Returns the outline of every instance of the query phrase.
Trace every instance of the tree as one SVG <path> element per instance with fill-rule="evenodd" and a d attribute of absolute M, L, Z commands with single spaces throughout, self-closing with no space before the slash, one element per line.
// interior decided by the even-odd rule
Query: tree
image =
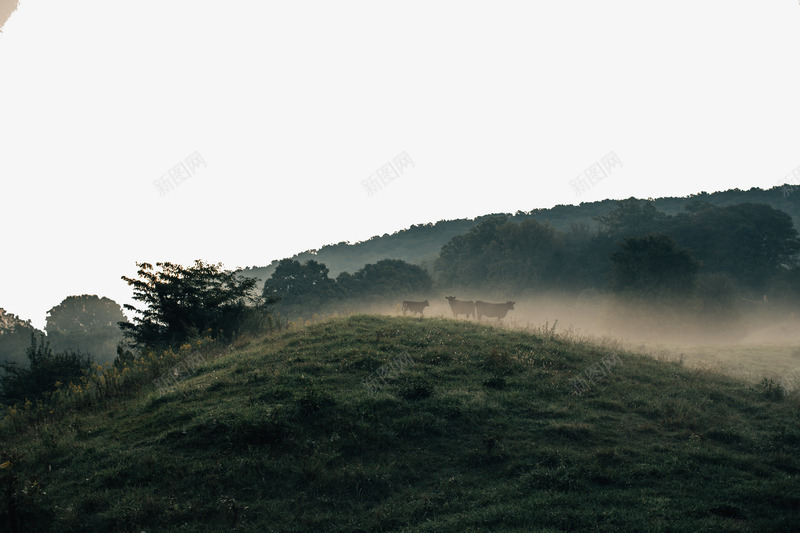
<path fill-rule="evenodd" d="M 265 282 L 262 293 L 264 297 L 279 300 L 275 309 L 289 316 L 304 316 L 314 312 L 318 312 L 340 294 L 335 280 L 329 277 L 327 266 L 314 260 L 309 260 L 302 264 L 298 261 L 290 259 L 283 259 L 278 264 L 270 278 Z"/>
<path fill-rule="evenodd" d="M 420 297 L 430 292 L 433 282 L 427 271 L 421 267 L 399 259 L 384 259 L 372 264 L 368 264 L 354 273 L 350 279 L 340 274 L 341 281 L 349 284 L 347 296 L 351 298 L 365 298 L 373 300 L 401 297 Z"/>
<path fill-rule="evenodd" d="M 543 223 L 530 219 L 518 223 L 499 217 L 493 217 L 477 225 L 468 234 L 455 237 L 443 247 L 434 267 L 440 285 L 453 287 L 480 286 L 514 290 L 565 287 L 577 285 L 583 288 L 578 251 L 567 246 L 564 234 L 555 230 L 549 223 Z"/>
<path fill-rule="evenodd" d="M 488 275 L 489 265 L 491 258 L 485 253 L 486 249 L 491 247 L 499 241 L 502 228 L 507 222 L 506 216 L 493 216 L 475 225 L 464 235 L 455 236 L 446 244 L 442 247 L 438 258 L 434 264 L 434 270 L 441 285 L 459 285 L 463 286 L 484 283 Z"/>
<path fill-rule="evenodd" d="M 128 304 L 124 307 L 141 316 L 134 317 L 133 322 L 123 322 L 119 324 L 127 341 L 135 348 L 164 348 L 177 345 L 199 335 L 221 336 L 228 339 L 241 331 L 245 323 L 271 324 L 267 307 L 275 302 L 258 297 L 254 290 L 257 280 L 253 278 L 245 278 L 223 270 L 221 264 L 209 264 L 197 259 L 193 266 L 186 267 L 168 262 L 156 263 L 156 269 L 150 263 L 137 263 L 139 279 L 122 277 L 134 290 L 134 299 L 148 305 L 143 311 Z"/>
<path fill-rule="evenodd" d="M 652 234 L 639 238 L 626 238 L 617 251 L 612 253 L 610 258 L 612 263 L 609 286 L 612 290 L 631 294 L 663 296 L 689 294 L 694 288 L 699 264 L 688 250 L 678 248 L 672 238 L 663 234 Z"/>
<path fill-rule="evenodd" d="M 671 232 L 680 245 L 690 248 L 703 265 L 703 270 L 710 273 L 724 271 L 744 286 L 761 291 L 766 281 L 782 269 L 797 266 L 797 255 L 800 251 L 800 239 L 790 216 L 765 204 L 746 203 L 722 207 L 706 207 L 678 218 Z"/>
<path fill-rule="evenodd" d="M 66 385 L 78 379 L 91 369 L 93 361 L 90 355 L 73 350 L 66 350 L 53 355 L 50 345 L 42 335 L 37 343 L 35 335 L 31 333 L 31 346 L 25 351 L 29 361 L 29 368 L 25 368 L 13 362 L 1 363 L 0 368 L 4 371 L 0 377 L 0 394 L 4 403 L 10 404 L 40 397 L 45 393 L 54 391 L 60 383 Z"/>
<path fill-rule="evenodd" d="M 54 350 L 79 349 L 93 355 L 94 359 L 100 362 L 109 362 L 114 360 L 117 345 L 124 338 L 117 323 L 127 321 L 119 304 L 106 297 L 100 298 L 95 295 L 82 295 L 80 296 L 68 296 L 59 305 L 49 309 L 45 328 L 49 342 Z"/>

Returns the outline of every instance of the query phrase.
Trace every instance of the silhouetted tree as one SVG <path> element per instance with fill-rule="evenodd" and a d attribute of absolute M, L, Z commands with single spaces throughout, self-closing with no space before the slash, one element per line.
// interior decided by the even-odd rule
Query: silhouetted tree
<path fill-rule="evenodd" d="M 431 278 L 427 271 L 421 267 L 398 259 L 384 259 L 372 264 L 368 264 L 354 273 L 351 277 L 340 275 L 338 279 L 343 283 L 343 289 L 347 289 L 346 296 L 350 298 L 364 298 L 377 300 L 400 297 L 421 297 L 431 291 L 433 283 Z"/>
<path fill-rule="evenodd" d="M 156 263 L 156 269 L 150 263 L 137 263 L 139 279 L 121 277 L 135 289 L 133 299 L 147 304 L 143 311 L 126 303 L 125 308 L 139 315 L 133 318 L 133 322 L 123 322 L 119 324 L 127 341 L 135 348 L 161 348 L 180 344 L 193 337 L 201 335 L 230 338 L 242 330 L 244 324 L 251 323 L 270 325 L 268 307 L 274 301 L 261 298 L 255 292 L 256 279 L 245 278 L 223 270 L 221 264 L 209 264 L 197 259 L 193 266 L 187 267 L 167 262 Z"/>
<path fill-rule="evenodd" d="M 274 309 L 279 312 L 288 316 L 308 316 L 319 311 L 327 304 L 340 295 L 336 281 L 328 276 L 328 268 L 323 264 L 313 260 L 308 260 L 303 264 L 293 259 L 284 259 L 279 262 L 272 275 L 265 283 L 263 289 L 264 298 L 280 299 Z"/>

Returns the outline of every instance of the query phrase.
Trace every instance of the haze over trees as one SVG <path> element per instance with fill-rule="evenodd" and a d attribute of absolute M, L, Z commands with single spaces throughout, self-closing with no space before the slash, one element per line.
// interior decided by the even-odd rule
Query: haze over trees
<path fill-rule="evenodd" d="M 45 329 L 48 341 L 54 351 L 77 350 L 91 354 L 96 362 L 110 362 L 114 360 L 117 346 L 123 337 L 118 323 L 127 321 L 119 304 L 106 297 L 101 298 L 95 295 L 68 296 L 59 305 L 49 309 Z"/>
<path fill-rule="evenodd" d="M 22 364 L 27 363 L 25 352 L 31 341 L 31 334 L 39 335 L 43 333 L 32 326 L 30 320 L 22 320 L 15 314 L 6 312 L 4 309 L 0 308 L 0 363 L 12 361 Z"/>
<path fill-rule="evenodd" d="M 437 257 L 424 268 L 398 259 L 384 259 L 366 265 L 352 273 L 340 272 L 334 280 L 326 263 L 312 258 L 303 263 L 295 259 L 282 259 L 264 286 L 264 295 L 283 299 L 275 308 L 284 316 L 297 317 L 346 309 L 348 302 L 372 302 L 434 297 L 456 290 L 486 291 L 507 298 L 553 294 L 575 297 L 587 291 L 629 300 L 671 301 L 673 313 L 722 321 L 738 317 L 739 302 L 767 299 L 797 307 L 799 302 L 788 295 L 800 295 L 800 241 L 791 216 L 769 205 L 753 203 L 715 205 L 703 194 L 682 200 L 680 211 L 669 213 L 657 209 L 657 201 L 630 199 L 614 202 L 612 208 L 592 217 L 590 225 L 582 221 L 562 230 L 527 213 L 483 217 L 463 234 L 455 235 L 442 246 Z M 653 306 L 638 309 L 657 309 Z"/>
<path fill-rule="evenodd" d="M 455 237 L 444 246 L 434 266 L 437 282 L 444 286 L 488 286 L 519 290 L 581 290 L 589 288 L 643 291 L 646 284 L 654 290 L 683 287 L 694 273 L 724 274 L 734 281 L 741 290 L 755 294 L 765 289 L 773 279 L 782 279 L 784 284 L 797 264 L 800 241 L 789 215 L 766 205 L 751 204 L 717 207 L 707 204 L 690 204 L 684 212 L 671 216 L 658 211 L 652 202 L 631 199 L 622 201 L 610 212 L 597 218 L 598 228 L 593 231 L 585 226 L 575 226 L 567 231 L 558 231 L 548 225 L 529 220 L 517 223 L 496 216 L 473 227 L 467 234 Z M 667 260 L 671 265 L 657 266 Z"/>
<path fill-rule="evenodd" d="M 618 200 L 608 200 L 585 202 L 575 205 L 559 205 L 549 208 L 538 208 L 527 211 L 520 210 L 513 214 L 489 214 L 470 219 L 443 220 L 435 223 L 417 224 L 390 234 L 377 235 L 364 241 L 352 243 L 346 241 L 299 253 L 290 258 L 302 263 L 310 259 L 326 265 L 330 276 L 334 278 L 344 271 L 354 272 L 367 264 L 373 264 L 382 259 L 399 259 L 422 266 L 430 273 L 442 247 L 455 237 L 467 234 L 471 228 L 493 217 L 502 216 L 513 222 L 532 220 L 549 225 L 559 232 L 569 232 L 576 228 L 583 228 L 590 235 L 602 226 L 598 218 L 607 215 L 618 207 Z M 797 228 L 800 224 L 800 186 L 784 185 L 765 190 L 755 187 L 748 190 L 735 189 L 712 193 L 702 192 L 684 197 L 666 197 L 653 199 L 649 203 L 658 212 L 668 216 L 674 216 L 686 212 L 689 204 L 699 204 L 720 207 L 742 204 L 764 204 L 788 214 Z M 262 282 L 269 278 L 280 261 L 276 260 L 267 266 L 247 268 L 240 273 L 249 277 L 256 277 Z M 600 280 L 605 283 L 606 268 L 603 273 L 597 272 Z M 642 236 L 638 234 L 623 235 L 622 237 Z M 608 260 L 607 253 L 601 260 Z M 679 245 L 686 246 L 678 240 Z"/>
<path fill-rule="evenodd" d="M 39 399 L 44 395 L 81 378 L 93 365 L 92 357 L 88 354 L 69 349 L 54 354 L 49 343 L 42 335 L 37 343 L 35 335 L 31 334 L 29 348 L 25 351 L 29 363 L 27 367 L 14 362 L 0 363 L 0 403 L 11 404 L 24 402 Z"/>

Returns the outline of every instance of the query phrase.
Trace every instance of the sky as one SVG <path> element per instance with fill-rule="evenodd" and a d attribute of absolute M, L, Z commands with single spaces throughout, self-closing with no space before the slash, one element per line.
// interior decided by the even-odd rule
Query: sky
<path fill-rule="evenodd" d="M 0 306 L 43 329 L 47 312 L 69 295 L 94 294 L 131 304 L 132 290 L 120 276 L 135 276 L 137 262 L 169 261 L 189 265 L 197 258 L 233 268 L 268 265 L 272 260 L 343 241 L 356 242 L 421 223 L 601 200 L 671 196 L 800 182 L 790 174 L 800 166 L 800 105 L 797 54 L 800 49 L 800 4 L 794 0 L 558 1 L 263 2 L 180 0 L 138 2 L 22 0 L 0 32 L 0 214 L 3 224 L 0 270 Z"/>

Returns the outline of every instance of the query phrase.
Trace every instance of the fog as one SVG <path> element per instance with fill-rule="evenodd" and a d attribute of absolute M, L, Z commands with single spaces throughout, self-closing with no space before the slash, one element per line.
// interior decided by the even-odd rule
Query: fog
<path fill-rule="evenodd" d="M 427 296 L 430 306 L 425 308 L 424 317 L 454 317 L 444 296 L 452 295 L 461 300 L 478 300 L 500 303 L 513 300 L 514 307 L 503 320 L 485 317 L 479 322 L 505 328 L 534 331 L 554 328 L 556 334 L 569 338 L 610 344 L 667 361 L 682 361 L 686 366 L 711 369 L 756 383 L 764 378 L 777 379 L 800 370 L 800 318 L 796 310 L 784 308 L 766 301 L 755 302 L 741 299 L 736 306 L 722 311 L 723 316 L 707 316 L 698 302 L 651 300 L 626 301 L 615 296 L 587 291 L 580 296 L 552 294 L 542 295 L 531 294 L 514 297 L 498 292 L 474 290 L 456 290 L 434 297 Z M 338 315 L 359 312 L 392 315 L 402 315 L 401 300 L 354 302 L 337 310 Z M 475 318 L 465 319 L 463 315 L 458 319 L 478 323 Z M 420 301 L 427 297 L 407 298 Z"/>

